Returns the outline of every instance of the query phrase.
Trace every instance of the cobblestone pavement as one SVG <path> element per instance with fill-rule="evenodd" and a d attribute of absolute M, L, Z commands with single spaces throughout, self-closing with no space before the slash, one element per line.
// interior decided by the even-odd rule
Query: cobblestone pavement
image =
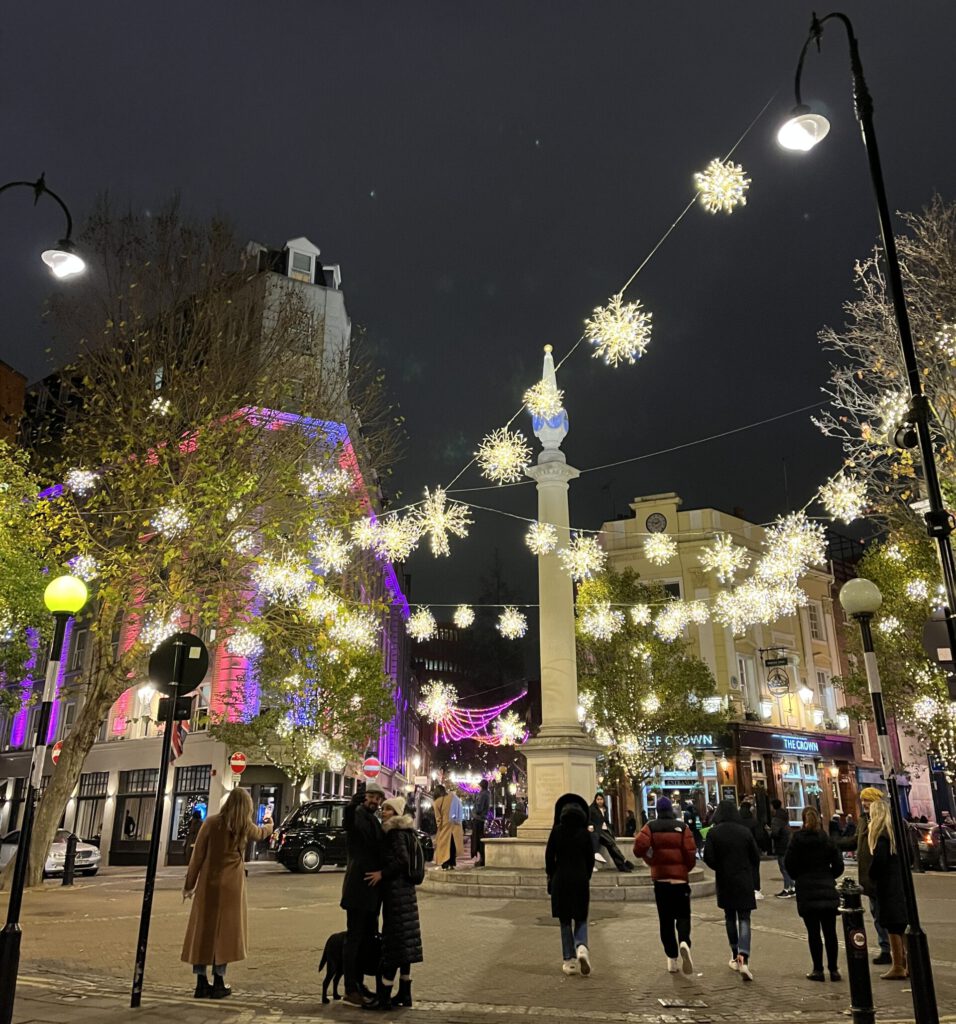
<path fill-rule="evenodd" d="M 695 976 L 666 974 L 653 904 L 592 904 L 590 940 L 594 971 L 590 978 L 566 977 L 560 972 L 560 939 L 546 903 L 421 895 L 426 964 L 415 966 L 415 1008 L 398 1014 L 405 1024 L 507 1024 L 532 1018 L 544 1024 L 570 1018 L 597 1024 L 644 1024 L 648 1022 L 787 1022 L 799 1018 L 807 1024 L 844 1019 L 849 1000 L 847 983 L 812 984 L 803 979 L 809 966 L 805 935 L 793 901 L 772 899 L 780 880 L 764 863 L 764 890 L 768 895 L 755 912 L 752 964 L 757 981 L 746 986 L 729 967 L 722 915 L 710 896 L 695 901 L 693 928 Z M 180 898 L 181 870 L 163 870 L 156 893 L 142 1008 L 133 1016 L 127 1006 L 143 876 L 134 870 L 108 871 L 69 890 L 54 884 L 28 894 L 24 909 L 23 963 L 15 1016 L 17 1024 L 94 1021 L 111 1024 L 136 1018 L 147 1024 L 172 1024 L 188 1013 L 190 1024 L 281 1024 L 368 1021 L 368 1015 L 340 1003 L 322 1007 L 316 966 L 325 937 L 345 924 L 338 905 L 341 872 L 297 877 L 271 864 L 252 867 L 249 880 L 250 959 L 228 971 L 235 995 L 219 1004 L 189 999 L 193 979 L 178 957 L 188 909 Z M 940 1013 L 956 1022 L 956 874 L 917 875 L 921 913 L 930 941 Z M 909 983 L 882 982 L 873 968 L 873 989 L 880 1022 L 912 1019 Z M 664 1007 L 661 1000 L 682 1000 L 688 1005 Z"/>

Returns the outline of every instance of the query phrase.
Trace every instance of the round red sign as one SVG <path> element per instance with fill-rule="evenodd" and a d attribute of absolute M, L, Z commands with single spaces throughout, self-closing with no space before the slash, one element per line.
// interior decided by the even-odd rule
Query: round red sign
<path fill-rule="evenodd" d="M 232 754 L 229 764 L 234 774 L 240 775 L 245 771 L 247 764 L 247 758 L 245 754 L 241 752 L 236 752 Z"/>
<path fill-rule="evenodd" d="M 58 765 L 63 745 L 61 741 L 54 744 L 51 750 L 51 758 L 54 765 Z"/>
<path fill-rule="evenodd" d="M 375 779 L 379 774 L 381 770 L 381 763 L 379 759 L 375 757 L 367 757 L 363 763 L 363 773 L 367 779 Z"/>

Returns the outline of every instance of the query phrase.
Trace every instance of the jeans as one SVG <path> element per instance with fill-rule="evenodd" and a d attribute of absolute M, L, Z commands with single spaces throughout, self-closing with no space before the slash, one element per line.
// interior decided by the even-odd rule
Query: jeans
<path fill-rule="evenodd" d="M 889 953 L 890 947 L 889 934 L 880 921 L 879 908 L 877 897 L 869 896 L 869 906 L 875 929 L 877 934 L 879 946 L 882 952 Z"/>
<path fill-rule="evenodd" d="M 777 859 L 778 867 L 781 872 L 783 881 L 783 886 L 785 890 L 790 890 L 795 888 L 795 884 L 793 880 L 789 875 L 785 867 L 785 859 L 784 855 L 778 855 Z"/>
<path fill-rule="evenodd" d="M 483 843 L 485 821 L 476 819 L 473 822 L 472 841 L 473 847 L 472 856 L 477 859 L 480 865 L 484 865 L 484 841 Z"/>
<path fill-rule="evenodd" d="M 807 912 L 803 914 L 814 972 L 823 972 L 823 960 L 824 942 L 826 946 L 827 968 L 832 971 L 837 971 L 839 948 L 836 925 L 837 911 L 823 911 L 819 912 Z"/>
<path fill-rule="evenodd" d="M 378 911 L 357 910 L 349 909 L 347 913 L 347 934 L 344 947 L 343 962 L 343 970 L 346 994 L 356 991 L 361 985 L 364 975 L 362 956 L 363 950 L 378 931 Z"/>
<path fill-rule="evenodd" d="M 224 977 L 227 965 L 223 964 L 213 964 L 213 976 Z M 205 976 L 206 972 L 206 965 L 202 964 L 197 965 L 193 965 L 193 974 Z"/>
<path fill-rule="evenodd" d="M 751 910 L 739 910 L 725 909 L 725 925 L 727 934 L 734 956 L 741 955 L 749 958 L 751 947 Z"/>
<path fill-rule="evenodd" d="M 654 881 L 654 891 L 659 921 L 661 941 L 666 955 L 669 959 L 677 959 L 679 952 L 679 943 L 686 942 L 690 947 L 691 920 L 690 899 L 691 893 L 689 884 L 677 884 L 666 882 Z"/>
<path fill-rule="evenodd" d="M 562 920 L 560 925 L 563 959 L 567 961 L 576 958 L 576 949 L 578 945 L 588 946 L 588 935 L 587 920 L 573 922 Z"/>

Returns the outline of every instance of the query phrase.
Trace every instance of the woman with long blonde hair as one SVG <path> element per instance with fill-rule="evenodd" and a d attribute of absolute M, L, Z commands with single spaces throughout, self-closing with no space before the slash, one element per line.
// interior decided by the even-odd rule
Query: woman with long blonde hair
<path fill-rule="evenodd" d="M 186 932 L 181 959 L 192 966 L 197 979 L 194 997 L 220 999 L 229 995 L 232 990 L 224 985 L 225 965 L 245 959 L 247 935 L 244 854 L 248 842 L 268 839 L 273 829 L 271 820 L 265 818 L 261 827 L 254 820 L 252 798 L 247 790 L 236 788 L 230 792 L 219 814 L 208 817 L 199 832 L 189 863 L 183 893 L 184 899 L 194 897 Z M 206 972 L 209 963 L 213 968 L 213 985 L 209 984 Z"/>
<path fill-rule="evenodd" d="M 886 980 L 900 980 L 908 977 L 904 937 L 907 921 L 902 872 L 909 869 L 900 858 L 893 829 L 890 806 L 886 799 L 873 800 L 870 806 L 867 839 L 872 858 L 869 872 L 870 878 L 876 889 L 881 924 L 889 934 L 892 965 L 881 977 Z"/>

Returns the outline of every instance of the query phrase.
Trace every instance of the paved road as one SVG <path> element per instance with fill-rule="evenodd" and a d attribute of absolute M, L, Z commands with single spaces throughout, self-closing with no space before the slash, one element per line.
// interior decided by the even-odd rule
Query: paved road
<path fill-rule="evenodd" d="M 763 900 L 754 918 L 753 985 L 745 986 L 729 968 L 722 916 L 710 897 L 694 905 L 695 976 L 666 974 L 653 904 L 595 904 L 591 919 L 592 977 L 563 977 L 557 928 L 545 903 L 421 895 L 426 963 L 415 968 L 416 1009 L 401 1012 L 404 1024 L 507 1024 L 532 1017 L 544 1024 L 569 1019 L 617 1024 L 672 1021 L 808 1022 L 841 1020 L 849 1001 L 847 984 L 812 984 L 803 979 L 809 965 L 804 931 L 793 901 Z M 248 880 L 251 959 L 229 969 L 235 996 L 219 1004 L 188 1000 L 192 977 L 178 959 L 188 910 L 180 898 L 181 869 L 162 871 L 155 900 L 143 1008 L 135 1016 L 146 1024 L 177 1024 L 188 1011 L 190 1024 L 282 1024 L 301 1020 L 351 1022 L 369 1017 L 341 1004 L 321 1007 L 317 962 L 326 936 L 344 925 L 338 905 L 341 872 L 297 877 L 272 864 L 252 866 Z M 117 1022 L 129 1020 L 128 993 L 142 889 L 142 872 L 120 869 L 80 883 L 71 891 L 53 883 L 28 895 L 25 905 L 22 977 L 15 1019 L 19 1022 Z M 920 904 L 933 955 L 940 1013 L 956 1017 L 956 873 L 917 875 Z M 873 981 L 880 1022 L 912 1018 L 909 984 L 882 982 L 874 968 Z M 780 887 L 770 864 L 764 863 L 764 889 L 769 895 Z M 692 1004 L 684 1008 L 662 1006 L 659 1000 L 676 998 Z"/>

